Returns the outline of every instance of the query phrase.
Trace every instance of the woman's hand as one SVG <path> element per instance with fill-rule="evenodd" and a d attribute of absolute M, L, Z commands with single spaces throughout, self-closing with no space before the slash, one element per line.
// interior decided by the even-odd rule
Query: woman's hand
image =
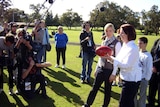
<path fill-rule="evenodd" d="M 108 54 L 107 54 L 104 56 L 101 57 L 104 58 L 110 61 L 110 62 L 114 62 L 113 61 L 112 57 Z"/>
<path fill-rule="evenodd" d="M 110 83 L 114 81 L 115 79 L 116 81 L 116 75 L 112 75 L 112 73 L 109 78 L 109 81 Z"/>

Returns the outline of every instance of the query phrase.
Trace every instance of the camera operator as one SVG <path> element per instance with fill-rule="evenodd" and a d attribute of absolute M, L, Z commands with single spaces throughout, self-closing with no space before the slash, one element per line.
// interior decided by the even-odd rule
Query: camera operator
<path fill-rule="evenodd" d="M 43 41 L 42 46 L 43 44 L 43 50 L 44 54 L 43 52 L 43 58 L 42 62 L 46 62 L 46 58 L 47 52 L 46 53 L 47 49 L 47 44 L 50 44 L 49 37 L 50 39 L 49 34 L 49 33 L 44 20 L 41 21 L 41 26 L 44 31 Z"/>
<path fill-rule="evenodd" d="M 39 63 L 42 61 L 42 57 L 44 53 L 43 46 L 43 41 L 44 33 L 45 33 L 43 28 L 42 30 L 41 21 L 37 20 L 36 20 L 35 24 L 35 28 L 34 26 L 32 33 L 32 36 L 34 36 L 33 44 L 34 42 L 33 46 L 33 50 L 37 52 L 37 53 L 36 57 Z"/>
<path fill-rule="evenodd" d="M 15 38 L 14 39 L 14 35 L 9 33 L 10 34 L 8 34 L 4 37 L 5 36 L 0 37 L 0 93 L 4 92 L 3 91 L 3 69 L 6 60 L 7 70 L 8 68 L 9 80 L 9 94 L 12 95 L 13 93 L 13 69 L 12 71 L 13 67 L 13 56 L 14 58 L 13 47 L 15 46 L 13 46 Z"/>
<path fill-rule="evenodd" d="M 11 22 L 10 24 L 9 22 L 9 27 L 10 29 L 9 33 L 14 34 L 12 35 L 16 36 L 16 31 L 18 26 L 15 22 Z"/>
<path fill-rule="evenodd" d="M 28 54 L 30 54 L 30 53 L 32 49 L 31 42 L 32 42 L 32 38 L 31 36 L 27 34 L 25 30 L 21 28 L 19 28 L 18 30 L 17 28 L 16 43 L 14 49 L 15 54 L 16 52 L 16 58 L 15 56 L 16 62 L 14 66 L 15 68 L 13 69 L 18 68 L 18 74 L 16 84 L 17 82 L 16 86 L 17 84 L 17 89 L 16 93 L 19 93 L 19 87 L 21 79 L 22 71 L 22 66 L 25 59 Z"/>
<path fill-rule="evenodd" d="M 47 62 L 41 63 L 37 63 L 32 59 L 34 59 L 34 55 L 32 54 L 28 56 L 23 65 L 22 76 L 21 88 L 20 88 L 23 95 L 26 97 L 30 99 L 34 97 L 35 94 L 39 94 L 41 90 L 42 97 L 46 99 L 47 98 L 49 97 L 46 95 L 45 82 L 45 78 L 43 74 L 39 74 L 39 72 L 37 75 L 37 71 L 41 69 L 42 68 L 51 66 L 51 63 Z M 40 87 L 36 90 L 36 84 L 39 83 L 40 83 Z"/>

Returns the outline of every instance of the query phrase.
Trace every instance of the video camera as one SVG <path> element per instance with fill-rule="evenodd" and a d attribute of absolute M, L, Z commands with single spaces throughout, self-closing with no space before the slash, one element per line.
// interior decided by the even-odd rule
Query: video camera
<path fill-rule="evenodd" d="M 28 35 L 26 31 L 25 30 L 25 29 L 22 30 L 23 37 L 26 41 L 30 41 L 29 33 Z"/>

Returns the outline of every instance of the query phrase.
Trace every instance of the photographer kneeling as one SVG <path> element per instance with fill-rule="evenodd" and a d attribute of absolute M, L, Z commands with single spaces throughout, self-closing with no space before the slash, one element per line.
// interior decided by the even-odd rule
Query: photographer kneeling
<path fill-rule="evenodd" d="M 41 90 L 41 93 L 44 99 L 45 97 L 45 99 L 49 97 L 46 94 L 45 83 L 45 79 L 44 75 L 40 73 L 35 73 L 42 68 L 51 66 L 51 63 L 47 62 L 41 63 L 37 63 L 33 60 L 33 58 L 34 60 L 33 55 L 29 55 L 26 59 L 26 60 L 23 66 L 22 75 L 21 90 L 22 93 L 25 97 L 30 99 L 34 97 L 35 93 L 39 93 Z M 39 83 L 40 83 L 40 87 L 36 90 L 36 84 Z"/>

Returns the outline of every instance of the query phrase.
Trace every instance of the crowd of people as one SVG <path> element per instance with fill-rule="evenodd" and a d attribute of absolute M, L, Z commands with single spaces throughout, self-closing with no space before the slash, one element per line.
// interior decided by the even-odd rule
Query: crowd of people
<path fill-rule="evenodd" d="M 111 94 L 111 90 L 113 85 L 116 81 L 117 74 L 119 75 L 119 79 L 120 85 L 119 85 L 122 89 L 119 102 L 119 107 L 146 107 L 146 100 L 148 100 L 147 107 L 155 107 L 155 100 L 157 89 L 159 93 L 160 93 L 160 81 L 159 77 L 160 73 L 159 67 L 160 69 L 160 39 L 156 40 L 151 50 L 151 54 L 146 48 L 149 40 L 145 37 L 138 38 L 138 46 L 135 42 L 136 38 L 136 33 L 135 29 L 132 25 L 128 24 L 124 24 L 120 26 L 117 37 L 114 35 L 115 31 L 114 25 L 111 23 L 107 23 L 104 27 L 104 33 L 103 33 L 101 46 L 106 46 L 110 47 L 113 51 L 113 55 L 111 56 L 107 54 L 104 56 L 100 56 L 97 63 L 94 74 L 95 77 L 92 88 L 83 107 L 90 107 L 93 103 L 97 93 L 103 82 L 104 82 L 104 101 L 101 107 L 108 107 L 110 102 Z M 3 91 L 3 70 L 6 65 L 9 76 L 9 94 L 13 95 L 14 93 L 21 94 L 28 98 L 33 98 L 35 94 L 41 94 L 44 98 L 48 98 L 45 87 L 46 85 L 45 77 L 41 71 L 42 67 L 49 67 L 53 65 L 51 63 L 46 61 L 46 53 L 48 46 L 50 43 L 48 30 L 43 20 L 35 20 L 35 26 L 30 34 L 23 28 L 18 28 L 18 26 L 15 22 L 7 23 L 3 23 L 3 27 L 0 28 L 1 32 L 0 33 L 0 95 Z M 79 36 L 80 42 L 80 56 L 82 59 L 82 69 L 80 77 L 80 80 L 82 84 L 84 83 L 91 84 L 91 79 L 90 81 L 92 70 L 93 72 L 92 65 L 94 60 L 96 47 L 93 34 L 91 30 L 91 25 L 89 21 L 82 23 L 82 30 Z M 66 67 L 66 51 L 68 40 L 67 34 L 63 32 L 63 26 L 58 26 L 56 34 L 54 35 L 56 55 L 56 63 L 55 68 L 60 67 L 60 57 L 62 57 L 62 68 L 65 69 Z M 15 84 L 17 89 L 16 92 L 13 92 L 14 80 L 16 80 Z M 160 106 L 160 94 L 158 95 L 158 107 Z M 148 83 L 149 84 L 149 88 L 148 99 L 147 94 Z M 36 85 L 37 83 L 41 83 L 37 89 Z"/>
<path fill-rule="evenodd" d="M 31 98 L 33 97 L 35 93 L 40 94 L 42 94 L 43 98 L 48 98 L 45 87 L 46 86 L 45 79 L 44 75 L 40 72 L 43 67 L 48 67 L 52 65 L 50 62 L 46 62 L 46 46 L 49 42 L 49 34 L 47 29 L 43 20 L 39 20 L 35 21 L 35 26 L 33 29 L 32 33 L 30 34 L 23 28 L 18 28 L 18 26 L 15 22 L 7 23 L 5 22 L 1 28 L 0 39 L 0 95 L 3 91 L 3 74 L 4 76 L 3 70 L 6 65 L 9 76 L 9 94 L 12 95 L 15 93 L 24 95 L 27 98 Z M 13 92 L 13 87 L 15 83 L 17 89 L 16 92 Z M 41 83 L 40 84 L 39 88 L 35 88 L 37 83 Z"/>
<path fill-rule="evenodd" d="M 89 94 L 85 103 L 82 107 L 90 107 L 93 103 L 97 93 L 102 83 L 104 82 L 104 101 L 102 105 L 102 107 L 108 107 L 110 101 L 111 93 L 111 89 L 114 85 L 116 81 L 116 79 L 117 71 L 120 76 L 119 79 L 119 86 L 123 88 L 122 89 L 121 94 L 119 100 L 119 107 L 155 107 L 156 97 L 156 92 L 160 93 L 160 85 L 159 78 L 160 72 L 159 74 L 160 61 L 159 56 L 160 58 L 159 49 L 160 43 L 159 41 L 160 39 L 156 40 L 151 50 L 151 53 L 146 50 L 148 39 L 145 37 L 140 37 L 138 40 L 138 44 L 137 46 L 135 42 L 136 38 L 136 33 L 135 29 L 132 25 L 128 24 L 122 24 L 120 27 L 117 38 L 114 36 L 115 28 L 114 30 L 114 25 L 111 23 L 107 23 L 104 28 L 104 32 L 101 38 L 102 42 L 101 46 L 106 46 L 110 47 L 113 51 L 114 54 L 111 57 L 108 53 L 104 56 L 100 56 L 95 70 L 95 77 L 94 81 L 93 86 Z M 86 52 L 83 53 L 84 48 L 88 48 L 87 44 L 85 47 L 81 44 L 82 56 L 82 69 L 83 69 L 84 58 L 83 55 Z M 88 36 L 84 36 L 84 37 L 81 41 L 81 42 L 85 41 L 85 42 L 89 43 L 88 38 L 90 37 Z M 160 105 L 160 94 L 158 94 L 158 103 L 157 107 L 159 107 Z M 88 72 L 86 73 L 82 70 L 82 75 L 81 77 L 88 75 Z M 148 83 L 149 85 L 149 91 L 148 96 L 147 98 L 147 93 Z M 146 104 L 147 99 L 148 100 L 148 104 Z M 81 80 L 83 80 L 82 77 Z M 89 63 L 88 66 L 89 68 Z"/>

